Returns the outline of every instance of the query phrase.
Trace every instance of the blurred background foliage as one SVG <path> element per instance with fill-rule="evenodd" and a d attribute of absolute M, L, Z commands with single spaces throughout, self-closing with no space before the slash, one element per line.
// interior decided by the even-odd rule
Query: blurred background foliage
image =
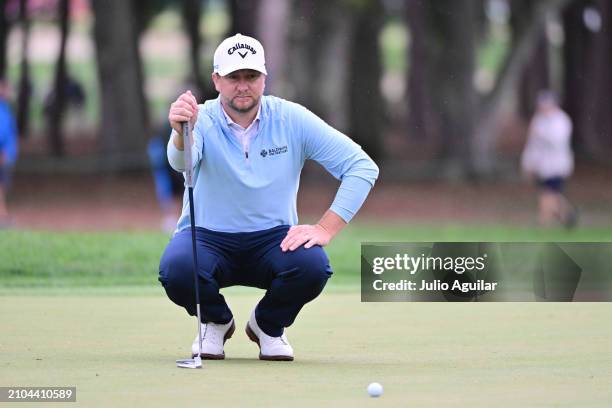
<path fill-rule="evenodd" d="M 0 73 L 12 86 L 23 154 L 17 172 L 120 172 L 147 169 L 146 143 L 164 125 L 169 104 L 183 89 L 192 89 L 201 101 L 216 97 L 210 79 L 213 51 L 223 37 L 238 32 L 259 37 L 266 50 L 268 69 L 267 92 L 303 104 L 354 139 L 380 164 L 385 178 L 424 175 L 465 180 L 505 178 L 517 174 L 517 161 L 538 90 L 554 89 L 574 122 L 574 147 L 580 161 L 606 163 L 612 150 L 612 75 L 612 2 L 603 0 L 125 0 L 0 0 Z"/>

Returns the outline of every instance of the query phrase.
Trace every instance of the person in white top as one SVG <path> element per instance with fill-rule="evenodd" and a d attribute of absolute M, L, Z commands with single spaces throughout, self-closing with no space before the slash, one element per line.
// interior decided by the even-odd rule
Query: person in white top
<path fill-rule="evenodd" d="M 524 173 L 531 179 L 535 180 L 539 188 L 539 218 L 542 225 L 549 226 L 558 221 L 569 227 L 575 226 L 577 213 L 573 205 L 572 206 L 562 192 L 566 179 L 573 173 L 574 161 L 571 146 L 572 120 L 558 105 L 555 95 L 549 90 L 539 92 L 537 102 L 537 108 L 529 126 L 527 142 L 521 158 L 521 166 Z"/>

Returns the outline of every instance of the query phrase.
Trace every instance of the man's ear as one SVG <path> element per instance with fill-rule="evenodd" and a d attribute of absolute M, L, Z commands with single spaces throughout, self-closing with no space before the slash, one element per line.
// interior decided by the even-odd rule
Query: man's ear
<path fill-rule="evenodd" d="M 218 85 L 218 82 L 220 78 L 219 74 L 214 72 L 211 74 L 211 78 L 215 86 L 216 91 L 219 92 L 220 92 Z"/>

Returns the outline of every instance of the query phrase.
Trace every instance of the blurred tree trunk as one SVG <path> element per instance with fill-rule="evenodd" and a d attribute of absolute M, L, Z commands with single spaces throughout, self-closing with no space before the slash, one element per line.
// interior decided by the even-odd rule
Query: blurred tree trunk
<path fill-rule="evenodd" d="M 472 1 L 464 2 L 458 2 L 454 0 L 450 0 L 448 4 L 452 4 L 450 24 L 450 48 L 447 52 L 449 65 L 445 65 L 445 70 L 452 66 L 455 72 L 447 77 L 449 81 L 449 101 L 443 105 L 449 108 L 447 112 L 449 126 L 446 130 L 450 137 L 449 144 L 452 148 L 452 155 L 456 160 L 460 171 L 471 173 L 470 142 L 472 138 L 477 117 L 476 92 L 474 85 L 474 78 L 476 59 L 475 24 L 465 25 L 465 21 L 476 21 L 476 3 Z"/>
<path fill-rule="evenodd" d="M 542 33 L 538 36 L 536 45 L 531 58 L 525 67 L 521 76 L 518 93 L 518 111 L 523 119 L 529 120 L 535 111 L 537 95 L 539 91 L 551 88 L 549 54 L 549 43 L 542 29 Z"/>
<path fill-rule="evenodd" d="M 471 172 L 470 142 L 474 131 L 477 113 L 476 108 L 476 94 L 473 82 L 476 52 L 475 39 L 476 17 L 475 2 L 461 2 L 450 0 L 437 0 L 430 2 L 428 34 L 432 42 L 431 49 L 435 56 L 431 69 L 432 73 L 430 87 L 434 94 L 435 109 L 438 114 L 440 134 L 443 143 L 441 153 L 447 164 L 450 177 L 462 178 Z"/>
<path fill-rule="evenodd" d="M 28 54 L 29 50 L 30 22 L 27 7 L 27 0 L 19 0 L 19 18 L 22 31 L 20 74 L 20 78 L 18 88 L 16 121 L 20 136 L 25 139 L 28 135 L 29 129 L 29 116 L 31 92 L 32 88 L 30 74 L 30 67 Z"/>
<path fill-rule="evenodd" d="M 322 33 L 318 30 L 325 29 L 327 25 L 317 21 L 326 17 L 330 10 L 326 9 L 327 13 L 321 11 L 318 7 L 332 6 L 337 5 L 337 2 L 333 4 L 319 0 L 293 1 L 294 9 L 292 15 L 292 23 L 293 29 L 290 33 L 289 59 L 295 63 L 289 65 L 292 91 L 289 96 L 305 106 L 311 111 L 325 119 L 325 109 L 319 93 L 318 82 L 314 78 L 319 78 L 321 74 L 320 70 Z"/>
<path fill-rule="evenodd" d="M 134 73 L 139 89 L 137 93 L 140 100 L 140 105 L 143 109 L 145 132 L 149 133 L 150 118 L 148 107 L 148 101 L 145 92 L 145 77 L 140 48 L 140 40 L 152 20 L 163 10 L 170 0 L 126 0 L 130 6 L 132 14 L 132 29 L 128 30 L 132 33 L 132 37 L 130 41 L 134 50 L 132 53 L 135 63 Z"/>
<path fill-rule="evenodd" d="M 287 95 L 287 58 L 288 48 L 289 26 L 288 22 L 291 17 L 290 2 L 283 0 L 261 0 L 257 14 L 257 38 L 261 41 L 265 48 L 266 58 L 266 67 L 268 74 L 266 81 L 266 93 Z"/>
<path fill-rule="evenodd" d="M 348 135 L 357 143 L 374 159 L 382 158 L 383 150 L 382 138 L 384 119 L 384 104 L 380 87 L 382 73 L 381 58 L 381 53 L 379 45 L 379 35 L 383 24 L 384 16 L 382 5 L 379 0 L 371 0 L 355 4 L 355 17 L 351 39 L 350 51 L 348 66 L 348 78 L 349 130 Z"/>
<path fill-rule="evenodd" d="M 286 65 L 287 71 L 287 75 L 290 80 L 287 84 L 286 92 L 286 97 L 307 106 L 308 99 L 307 95 L 313 74 L 311 72 L 310 59 L 307 52 L 308 48 L 307 43 L 311 37 L 311 22 L 313 15 L 312 11 L 314 0 L 307 0 L 297 1 L 295 0 L 291 2 L 290 22 L 289 24 L 292 28 L 288 33 L 287 59 L 293 63 Z M 311 111 L 315 112 L 317 111 L 309 107 Z"/>
<path fill-rule="evenodd" d="M 257 21 L 256 16 L 260 0 L 230 0 L 229 3 L 231 24 L 230 22 L 230 30 L 229 35 L 233 35 L 239 33 L 250 36 L 255 36 L 257 30 L 256 23 Z"/>
<path fill-rule="evenodd" d="M 323 55 L 324 40 L 329 37 L 331 27 L 328 23 L 328 17 L 335 14 L 335 9 L 339 6 L 338 2 L 331 2 L 324 0 L 312 0 L 303 2 L 303 8 L 308 7 L 307 21 L 309 22 L 309 32 L 305 39 L 304 45 L 306 56 L 306 63 L 308 67 L 308 78 L 305 84 L 301 88 L 304 93 L 304 102 L 309 109 L 326 120 L 328 115 L 325 107 L 324 100 L 321 94 L 320 83 L 317 79 L 322 78 L 323 72 Z"/>
<path fill-rule="evenodd" d="M 66 108 L 67 97 L 66 93 L 67 87 L 66 46 L 69 33 L 70 22 L 69 20 L 70 0 L 60 0 L 58 4 L 58 12 L 60 23 L 61 38 L 59 52 L 57 57 L 53 96 L 48 117 L 48 125 L 51 151 L 54 156 L 59 157 L 63 156 L 64 152 L 64 147 L 62 129 L 63 121 Z"/>
<path fill-rule="evenodd" d="M 6 79 L 7 55 L 7 41 L 9 29 L 9 21 L 6 15 L 6 6 L 7 0 L 0 0 L 0 80 Z"/>
<path fill-rule="evenodd" d="M 410 41 L 408 57 L 408 68 L 406 81 L 407 85 L 407 96 L 409 109 L 408 126 L 410 136 L 421 139 L 432 139 L 434 135 L 434 114 L 432 110 L 432 103 L 428 88 L 427 69 L 426 65 L 427 59 L 427 36 L 426 29 L 427 7 L 424 0 L 408 0 L 406 10 L 406 20 L 410 30 Z"/>
<path fill-rule="evenodd" d="M 196 93 L 197 97 L 205 100 L 208 99 L 212 92 L 211 87 L 206 85 L 211 81 L 205 81 L 202 72 L 202 68 L 200 62 L 200 51 L 202 47 L 202 38 L 200 34 L 200 23 L 202 11 L 202 0 L 183 0 L 182 5 L 182 18 L 185 23 L 184 27 L 190 41 L 190 51 L 189 55 L 191 64 L 191 74 L 189 79 L 197 88 Z"/>
<path fill-rule="evenodd" d="M 535 108 L 535 100 L 539 90 L 550 88 L 549 58 L 548 41 L 545 34 L 545 27 L 541 26 L 535 40 L 537 43 L 532 52 L 529 60 L 526 64 L 521 75 L 518 93 L 518 111 L 523 119 L 528 120 L 533 115 Z M 520 34 L 527 28 L 525 24 L 529 23 L 529 17 L 534 11 L 535 3 L 531 0 L 515 0 L 510 2 L 511 15 L 510 22 L 512 29 L 512 43 L 516 44 L 519 39 Z"/>
<path fill-rule="evenodd" d="M 310 110 L 343 131 L 347 130 L 349 104 L 338 104 L 338 100 L 347 100 L 347 74 L 351 49 L 352 34 L 350 30 L 353 23 L 353 9 L 343 2 L 332 2 L 324 0 L 305 0 L 294 3 L 294 7 L 291 13 L 292 29 L 289 34 L 288 58 L 292 63 L 288 65 L 288 76 L 291 80 L 287 87 L 289 97 L 304 105 Z"/>
<path fill-rule="evenodd" d="M 612 62 L 612 6 L 608 0 L 598 0 L 591 3 L 573 1 L 564 11 L 563 18 L 566 37 L 564 49 L 564 106 L 574 122 L 574 143 L 578 151 L 586 155 L 608 161 L 612 146 L 611 136 L 612 121 L 610 113 L 612 109 L 612 80 L 609 75 Z M 591 6 L 601 14 L 601 29 L 597 32 L 590 31 L 585 25 L 583 16 L 586 6 Z"/>
<path fill-rule="evenodd" d="M 574 123 L 573 136 L 573 143 L 578 150 L 584 149 L 583 123 L 585 123 L 587 111 L 585 109 L 586 105 L 584 101 L 586 97 L 585 92 L 587 85 L 587 80 L 584 62 L 592 51 L 592 36 L 586 28 L 583 22 L 584 3 L 580 1 L 574 1 L 563 11 L 563 20 L 565 39 L 563 51 L 564 75 L 563 107 L 572 119 Z"/>
<path fill-rule="evenodd" d="M 135 165 L 139 167 L 145 159 L 145 151 L 148 129 L 148 116 L 143 87 L 143 79 L 138 40 L 139 29 L 135 23 L 135 2 L 123 0 L 93 0 L 92 5 L 95 16 L 94 35 L 98 64 L 98 72 L 101 94 L 102 121 L 100 128 L 101 149 L 106 153 L 111 168 L 120 169 Z"/>
<path fill-rule="evenodd" d="M 319 31 L 321 35 L 318 41 L 319 45 L 318 54 L 313 53 L 312 57 L 316 59 L 317 69 L 309 87 L 313 88 L 324 112 L 325 119 L 340 131 L 350 134 L 352 117 L 350 112 L 351 106 L 347 103 L 338 103 L 338 101 L 346 101 L 350 96 L 350 92 L 353 85 L 350 81 L 350 70 L 353 34 L 356 22 L 350 11 L 348 2 L 341 2 L 337 5 L 328 4 L 328 29 Z M 374 80 L 380 83 L 380 72 L 379 77 Z"/>
<path fill-rule="evenodd" d="M 603 148 L 599 153 L 599 158 L 603 161 L 609 162 L 610 153 L 612 153 L 612 78 L 610 70 L 612 66 L 612 3 L 607 0 L 598 0 L 596 4 L 601 12 L 602 20 L 602 29 L 597 35 L 598 46 L 601 51 L 600 55 L 602 59 L 601 63 L 597 65 L 597 82 L 600 86 L 598 96 L 598 123 L 596 128 L 597 136 Z"/>

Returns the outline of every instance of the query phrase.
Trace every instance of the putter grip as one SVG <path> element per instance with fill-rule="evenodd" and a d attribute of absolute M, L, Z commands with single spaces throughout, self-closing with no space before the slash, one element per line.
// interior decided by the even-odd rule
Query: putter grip
<path fill-rule="evenodd" d="M 193 177 L 192 156 L 190 130 L 189 122 L 182 122 L 184 149 L 185 175 L 187 187 L 193 187 Z"/>

